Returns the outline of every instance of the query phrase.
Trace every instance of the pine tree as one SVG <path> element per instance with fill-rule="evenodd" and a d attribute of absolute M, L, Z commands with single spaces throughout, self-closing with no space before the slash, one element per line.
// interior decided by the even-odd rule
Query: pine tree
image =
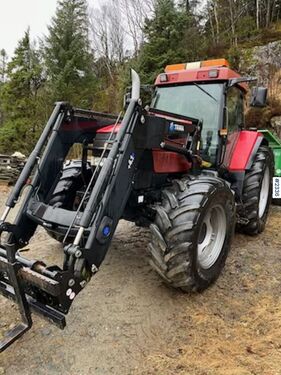
<path fill-rule="evenodd" d="M 46 40 L 45 53 L 45 59 L 49 83 L 49 88 L 54 100 L 60 100 L 69 101 L 75 105 L 88 106 L 92 104 L 93 88 L 94 81 L 92 68 L 93 62 L 93 56 L 91 52 L 89 38 L 89 23 L 87 11 L 87 4 L 86 0 L 60 0 L 55 15 L 49 28 L 49 34 Z"/>
<path fill-rule="evenodd" d="M 0 130 L 0 148 L 2 152 L 8 152 L 15 150 L 26 152 L 30 151 L 36 139 L 39 129 L 41 129 L 41 123 L 38 114 L 39 91 L 44 81 L 42 68 L 39 53 L 31 43 L 29 30 L 27 30 L 24 36 L 19 42 L 12 59 L 8 64 L 6 72 L 7 80 L 3 85 L 1 92 L 1 108 L 6 117 L 3 125 Z"/>
<path fill-rule="evenodd" d="M 139 63 L 141 72 L 145 81 L 151 83 L 157 74 L 162 71 L 164 67 L 168 64 L 178 63 L 187 61 L 197 57 L 197 52 L 192 49 L 188 49 L 188 40 L 187 30 L 191 27 L 190 18 L 190 4 L 185 1 L 185 7 L 176 7 L 174 0 L 157 0 L 155 6 L 154 16 L 146 22 L 144 31 L 146 40 L 141 51 Z M 196 32 L 194 33 L 196 37 Z"/>

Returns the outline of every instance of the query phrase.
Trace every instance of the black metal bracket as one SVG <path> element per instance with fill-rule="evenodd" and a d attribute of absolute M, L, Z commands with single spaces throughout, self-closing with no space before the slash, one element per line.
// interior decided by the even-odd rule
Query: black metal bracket
<path fill-rule="evenodd" d="M 0 353 L 2 352 L 32 327 L 32 319 L 31 312 L 34 312 L 52 322 L 62 330 L 66 324 L 64 314 L 56 309 L 41 302 L 27 294 L 25 288 L 25 283 L 36 283 L 37 278 L 37 286 L 43 290 L 48 294 L 49 289 L 54 294 L 60 293 L 60 286 L 58 282 L 38 273 L 27 266 L 26 267 L 22 261 L 24 259 L 17 255 L 17 245 L 8 243 L 1 247 L 0 256 L 0 294 L 1 294 L 17 303 L 20 315 L 22 321 L 12 329 L 6 332 L 5 336 L 0 342 Z M 40 267 L 39 262 L 35 263 L 30 260 L 30 264 Z"/>
<path fill-rule="evenodd" d="M 0 342 L 0 352 L 4 351 L 8 347 L 15 341 L 18 339 L 27 331 L 32 327 L 32 320 L 29 305 L 26 298 L 25 293 L 22 287 L 19 276 L 19 272 L 21 265 L 17 262 L 15 257 L 16 253 L 16 248 L 14 244 L 6 244 L 5 248 L 7 253 L 7 262 L 0 260 L 1 263 L 0 268 L 3 271 L 7 273 L 10 282 L 13 287 L 14 291 L 15 298 L 17 302 L 22 321 L 22 322 L 18 324 L 12 329 L 7 332 L 5 336 Z"/>
<path fill-rule="evenodd" d="M 6 232 L 12 235 L 13 241 L 13 242 L 18 243 L 20 243 L 20 231 L 16 225 L 6 222 L 1 222 L 0 225 L 0 237 L 3 232 Z"/>

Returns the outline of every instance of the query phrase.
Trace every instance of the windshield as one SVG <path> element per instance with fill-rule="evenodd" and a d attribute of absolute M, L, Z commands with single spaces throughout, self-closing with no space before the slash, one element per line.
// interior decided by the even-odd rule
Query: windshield
<path fill-rule="evenodd" d="M 220 105 L 223 89 L 223 84 L 190 84 L 188 85 L 179 86 L 159 87 L 157 88 L 152 103 L 153 108 L 191 117 L 196 118 L 203 121 L 201 152 L 204 158 L 213 163 L 215 163 L 218 145 L 218 135 L 220 111 Z"/>

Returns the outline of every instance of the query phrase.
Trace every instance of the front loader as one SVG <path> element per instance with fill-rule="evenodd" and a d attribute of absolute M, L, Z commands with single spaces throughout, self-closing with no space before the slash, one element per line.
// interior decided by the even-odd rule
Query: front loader
<path fill-rule="evenodd" d="M 67 103 L 58 103 L 6 203 L 6 208 L 1 218 L 0 230 L 2 239 L 0 250 L 0 291 L 3 295 L 17 301 L 23 322 L 7 333 L 0 345 L 1 352 L 32 326 L 32 312 L 38 313 L 61 328 L 65 327 L 65 316 L 75 298 L 99 269 L 108 250 L 120 218 L 151 228 L 152 239 L 148 247 L 151 265 L 168 285 L 186 291 L 203 291 L 217 279 L 225 263 L 235 228 L 251 235 L 259 234 L 264 228 L 271 198 L 273 170 L 273 154 L 261 132 L 243 130 L 243 102 L 247 89 L 244 83 L 251 79 L 241 77 L 229 68 L 226 60 L 215 60 L 191 65 L 169 66 L 156 80 L 153 98 L 149 108 L 143 106 L 140 97 L 140 82 L 137 74 L 132 71 L 132 91 L 125 114 L 116 116 L 74 108 Z M 44 227 L 48 234 L 63 244 L 64 260 L 62 265 L 46 265 L 42 261 L 25 259 L 19 250 L 25 248 L 39 226 Z M 28 188 L 14 223 L 8 223 L 8 215 L 16 205 L 23 188 Z M 265 90 L 256 88 L 251 104 L 261 106 L 265 103 Z M 80 159 L 70 160 L 73 147 L 81 151 Z"/>

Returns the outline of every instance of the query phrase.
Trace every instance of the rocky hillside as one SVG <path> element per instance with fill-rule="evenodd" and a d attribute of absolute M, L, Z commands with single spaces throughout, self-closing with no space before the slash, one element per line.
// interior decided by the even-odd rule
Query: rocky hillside
<path fill-rule="evenodd" d="M 256 77 L 259 79 L 260 84 L 268 85 L 270 87 L 272 84 L 272 80 L 275 77 L 276 73 L 280 73 L 281 67 L 281 40 L 269 43 L 263 46 L 259 46 L 247 49 L 243 49 L 241 52 L 240 69 L 245 74 Z"/>
<path fill-rule="evenodd" d="M 268 128 L 274 131 L 281 139 L 281 40 L 278 40 L 265 45 L 242 49 L 240 52 L 239 63 L 239 71 L 246 75 L 256 77 L 258 78 L 259 85 L 264 85 L 268 87 L 269 93 L 269 106 L 264 109 L 250 109 L 247 114 L 247 125 L 251 127 Z"/>

